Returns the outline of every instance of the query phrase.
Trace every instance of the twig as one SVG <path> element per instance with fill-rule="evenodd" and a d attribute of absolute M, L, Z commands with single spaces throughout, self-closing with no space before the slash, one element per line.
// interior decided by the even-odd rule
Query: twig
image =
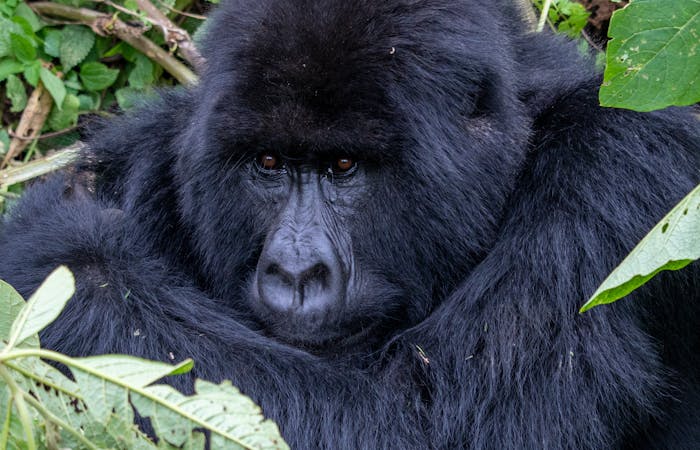
<path fill-rule="evenodd" d="M 140 10 L 144 12 L 152 23 L 162 29 L 165 40 L 172 48 L 177 48 L 183 58 L 189 62 L 194 68 L 200 68 L 204 66 L 204 61 L 199 52 L 194 45 L 188 33 L 183 29 L 177 26 L 164 14 L 148 0 L 135 0 Z"/>
<path fill-rule="evenodd" d="M 8 150 L 0 164 L 0 168 L 5 167 L 9 161 L 22 152 L 27 146 L 29 142 L 33 141 L 40 132 L 50 112 L 53 100 L 51 96 L 44 86 L 42 82 L 39 82 L 29 98 L 13 137 Z"/>
<path fill-rule="evenodd" d="M 69 133 L 78 129 L 78 125 L 52 132 L 46 133 L 41 134 L 34 137 L 28 137 L 22 136 L 11 130 L 7 130 L 10 137 L 15 138 L 20 140 L 24 140 L 31 141 L 35 139 L 41 140 L 60 136 Z"/>
<path fill-rule="evenodd" d="M 207 19 L 207 17 L 202 15 L 191 13 L 176 9 L 170 6 L 161 0 L 158 0 L 158 3 L 162 6 L 170 11 L 179 15 L 203 21 Z"/>
<path fill-rule="evenodd" d="M 126 42 L 157 63 L 180 82 L 184 84 L 195 84 L 198 77 L 184 64 L 172 56 L 147 38 L 140 34 L 140 30 L 133 27 L 110 15 L 85 8 L 77 8 L 57 3 L 43 1 L 27 3 L 35 12 L 42 16 L 55 17 L 72 20 L 78 23 L 90 26 L 94 32 L 100 35 L 113 35 Z"/>
<path fill-rule="evenodd" d="M 47 174 L 60 169 L 75 161 L 79 154 L 80 150 L 84 148 L 84 144 L 79 142 L 48 156 L 33 161 L 18 167 L 11 168 L 0 171 L 0 187 L 5 187 L 24 182 Z"/>
<path fill-rule="evenodd" d="M 538 24 L 537 24 L 536 28 L 536 32 L 542 32 L 548 16 L 549 10 L 552 4 L 552 0 L 544 0 L 544 2 Z"/>

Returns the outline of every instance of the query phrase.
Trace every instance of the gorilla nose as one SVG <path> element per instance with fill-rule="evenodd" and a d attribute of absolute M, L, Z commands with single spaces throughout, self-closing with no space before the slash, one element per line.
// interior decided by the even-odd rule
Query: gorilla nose
<path fill-rule="evenodd" d="M 303 313 L 321 310 L 326 308 L 339 301 L 342 296 L 342 269 L 336 257 L 332 256 L 332 252 L 322 252 L 328 255 L 302 257 L 298 257 L 298 252 L 293 248 L 288 248 L 280 251 L 272 246 L 265 252 L 258 269 L 258 288 L 261 300 L 270 307 L 279 311 L 294 311 Z M 265 254 L 278 254 L 276 258 L 265 257 Z"/>

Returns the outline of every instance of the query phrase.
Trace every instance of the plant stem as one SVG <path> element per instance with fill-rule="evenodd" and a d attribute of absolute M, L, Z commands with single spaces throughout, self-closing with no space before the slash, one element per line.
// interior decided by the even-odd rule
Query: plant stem
<path fill-rule="evenodd" d="M 27 446 L 28 450 L 35 450 L 37 449 L 33 431 L 31 418 L 26 404 L 24 400 L 23 392 L 9 373 L 6 368 L 0 365 L 0 376 L 6 383 L 10 390 L 13 400 L 18 412 L 27 440 Z"/>
<path fill-rule="evenodd" d="M 88 448 L 97 450 L 99 447 L 96 446 L 79 431 L 73 428 L 67 423 L 48 410 L 37 400 L 26 392 L 22 391 L 22 394 L 28 403 L 38 411 L 44 418 L 47 422 L 51 422 L 57 425 L 74 436 Z"/>
<path fill-rule="evenodd" d="M 113 35 L 126 42 L 157 63 L 180 82 L 184 84 L 195 84 L 198 78 L 188 67 L 167 52 L 139 33 L 132 27 L 108 14 L 104 14 L 87 8 L 79 8 L 57 3 L 44 1 L 27 3 L 33 10 L 40 15 L 47 17 L 57 17 L 71 20 L 90 27 L 99 35 Z"/>
<path fill-rule="evenodd" d="M 536 32 L 540 32 L 543 31 L 548 15 L 549 9 L 551 8 L 552 0 L 545 0 L 542 9 L 540 16 L 539 21 L 536 28 Z"/>

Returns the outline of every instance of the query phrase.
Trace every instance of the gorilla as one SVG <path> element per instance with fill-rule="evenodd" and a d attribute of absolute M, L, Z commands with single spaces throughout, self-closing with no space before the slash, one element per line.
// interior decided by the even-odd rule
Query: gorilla
<path fill-rule="evenodd" d="M 191 392 L 193 376 L 215 381 L 230 379 L 277 421 L 286 440 L 297 449 L 524 449 L 699 448 L 700 429 L 700 279 L 695 268 L 664 274 L 626 300 L 579 315 L 578 308 L 647 230 L 700 181 L 700 140 L 698 122 L 681 108 L 646 114 L 600 108 L 596 93 L 602 77 L 573 43 L 551 33 L 534 34 L 513 0 L 227 0 L 214 14 L 202 50 L 207 62 L 198 85 L 164 92 L 155 100 L 92 131 L 87 150 L 73 167 L 32 186 L 5 220 L 0 241 L 0 276 L 27 296 L 56 265 L 65 264 L 76 274 L 77 292 L 58 320 L 40 336 L 45 346 L 74 356 L 121 352 L 166 361 L 195 358 L 193 373 L 170 380 L 175 387 Z"/>

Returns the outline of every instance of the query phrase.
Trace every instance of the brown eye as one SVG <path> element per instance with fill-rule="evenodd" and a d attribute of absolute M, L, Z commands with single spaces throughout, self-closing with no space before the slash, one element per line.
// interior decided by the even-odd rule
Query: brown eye
<path fill-rule="evenodd" d="M 261 168 L 267 170 L 275 170 L 278 166 L 279 158 L 273 154 L 269 153 L 263 153 L 259 158 L 259 163 Z"/>
<path fill-rule="evenodd" d="M 346 172 L 350 170 L 354 167 L 355 163 L 355 161 L 351 158 L 343 157 L 338 159 L 337 159 L 335 163 L 335 171 L 342 173 Z"/>

